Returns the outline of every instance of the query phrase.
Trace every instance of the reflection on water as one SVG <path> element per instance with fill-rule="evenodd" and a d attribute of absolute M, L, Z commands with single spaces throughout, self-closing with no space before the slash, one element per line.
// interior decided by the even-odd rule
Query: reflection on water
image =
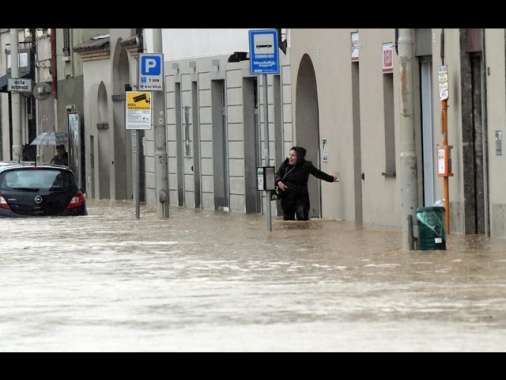
<path fill-rule="evenodd" d="M 140 218 L 136 220 L 134 203 L 88 200 L 88 217 L 0 220 L 2 243 L 0 250 L 0 303 L 8 306 L 0 309 L 0 351 L 501 351 L 506 349 L 506 260 L 503 240 L 474 235 L 449 235 L 446 251 L 403 251 L 400 228 L 361 225 L 333 220 L 285 221 L 273 216 L 272 231 L 267 230 L 265 216 L 171 207 L 168 219 L 157 219 L 155 209 L 142 206 Z"/>

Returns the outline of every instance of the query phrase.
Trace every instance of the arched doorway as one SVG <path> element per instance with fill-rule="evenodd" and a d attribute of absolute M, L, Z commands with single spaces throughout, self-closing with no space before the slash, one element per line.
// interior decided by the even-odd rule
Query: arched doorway
<path fill-rule="evenodd" d="M 306 54 L 302 57 L 297 76 L 296 86 L 295 134 L 295 145 L 303 146 L 307 151 L 306 156 L 306 160 L 313 162 L 314 166 L 320 168 L 321 164 L 320 159 L 319 145 L 320 135 L 319 130 L 318 103 L 316 77 L 313 64 L 309 56 Z M 310 218 L 321 218 L 321 186 L 320 181 L 310 175 L 308 185 L 310 200 Z"/>
<path fill-rule="evenodd" d="M 97 129 L 98 145 L 98 178 L 99 184 L 98 195 L 98 199 L 110 199 L 110 164 L 109 166 L 110 158 L 110 143 L 109 128 L 103 128 Z M 97 105 L 97 125 L 106 126 L 108 127 L 108 100 L 107 91 L 103 82 L 101 82 L 98 88 Z"/>
<path fill-rule="evenodd" d="M 130 68 L 127 50 L 120 45 L 121 39 L 116 42 L 115 55 L 113 62 L 114 66 L 112 71 L 114 96 L 112 96 L 113 105 L 113 121 L 112 132 L 114 144 L 114 157 L 113 157 L 115 199 L 117 200 L 132 199 L 133 195 L 132 162 L 132 132 L 126 129 L 125 113 L 126 99 L 126 86 L 130 86 Z"/>

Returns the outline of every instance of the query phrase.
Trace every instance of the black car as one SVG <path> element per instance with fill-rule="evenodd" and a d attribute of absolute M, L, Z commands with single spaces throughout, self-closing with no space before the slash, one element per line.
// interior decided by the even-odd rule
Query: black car
<path fill-rule="evenodd" d="M 86 200 L 71 169 L 65 166 L 48 164 L 39 164 L 32 162 L 1 162 L 0 167 L 0 217 L 58 216 L 78 216 L 87 215 Z"/>

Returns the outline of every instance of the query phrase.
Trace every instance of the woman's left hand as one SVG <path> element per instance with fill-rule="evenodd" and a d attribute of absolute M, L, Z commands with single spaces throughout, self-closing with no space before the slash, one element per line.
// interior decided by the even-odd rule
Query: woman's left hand
<path fill-rule="evenodd" d="M 339 182 L 339 177 L 340 173 L 337 171 L 335 171 L 333 172 L 334 182 Z"/>

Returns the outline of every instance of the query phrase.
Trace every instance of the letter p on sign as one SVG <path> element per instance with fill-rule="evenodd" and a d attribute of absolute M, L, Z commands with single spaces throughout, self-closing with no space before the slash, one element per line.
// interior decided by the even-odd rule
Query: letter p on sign
<path fill-rule="evenodd" d="M 141 59 L 141 75 L 145 75 L 156 76 L 161 74 L 162 63 L 161 62 L 161 57 L 159 56 L 142 56 Z"/>

